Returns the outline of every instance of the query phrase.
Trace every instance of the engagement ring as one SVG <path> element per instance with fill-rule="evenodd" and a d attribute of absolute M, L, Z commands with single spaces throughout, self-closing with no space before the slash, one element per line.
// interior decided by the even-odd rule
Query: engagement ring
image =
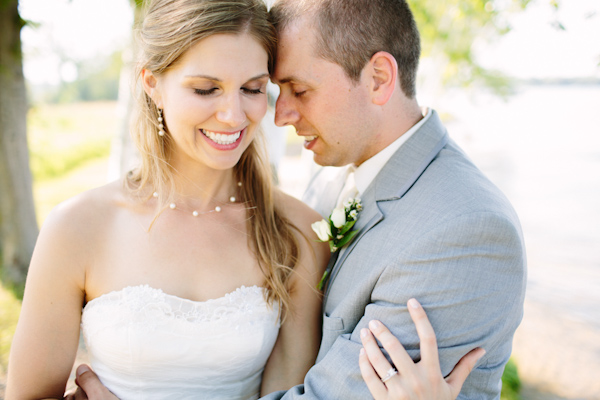
<path fill-rule="evenodd" d="M 398 371 L 394 368 L 393 367 L 389 369 L 386 375 L 380 380 L 384 383 L 389 380 L 393 376 L 398 374 Z"/>

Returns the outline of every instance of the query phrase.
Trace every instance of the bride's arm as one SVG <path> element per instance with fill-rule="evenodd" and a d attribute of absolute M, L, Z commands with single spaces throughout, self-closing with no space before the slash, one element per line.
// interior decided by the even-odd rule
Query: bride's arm
<path fill-rule="evenodd" d="M 318 214 L 299 201 L 290 197 L 282 196 L 286 216 L 303 233 L 296 236 L 300 247 L 300 259 L 294 270 L 290 283 L 291 307 L 280 329 L 277 341 L 265 368 L 261 388 L 261 396 L 277 390 L 286 390 L 303 382 L 307 371 L 314 365 L 321 339 L 321 305 L 322 297 L 316 288 L 329 258 L 329 245 L 317 241 L 316 235 L 310 227 L 311 223 L 321 219 Z"/>
<path fill-rule="evenodd" d="M 29 269 L 21 311 L 10 354 L 6 395 L 6 400 L 19 399 L 62 398 L 76 354 L 79 338 L 79 329 L 84 293 L 83 288 L 85 276 L 82 262 L 90 244 L 83 247 L 81 229 L 86 223 L 69 210 L 69 206 L 62 205 L 55 209 L 47 219 L 39 235 Z"/>

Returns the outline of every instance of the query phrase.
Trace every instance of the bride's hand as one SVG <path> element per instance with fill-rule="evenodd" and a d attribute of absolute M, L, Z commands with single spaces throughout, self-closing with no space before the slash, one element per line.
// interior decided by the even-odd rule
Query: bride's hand
<path fill-rule="evenodd" d="M 76 381 L 78 388 L 76 392 L 68 394 L 65 398 L 65 400 L 119 400 L 116 396 L 109 391 L 101 382 L 95 373 L 87 365 L 81 364 L 76 371 Z"/>
<path fill-rule="evenodd" d="M 365 328 L 361 332 L 363 347 L 359 359 L 359 363 L 362 375 L 371 393 L 376 400 L 389 399 L 455 399 L 459 394 L 463 384 L 478 360 L 485 354 L 485 350 L 478 348 L 472 350 L 461 359 L 447 378 L 443 378 L 439 364 L 437 344 L 435 333 L 423 309 L 414 298 L 408 301 L 408 307 L 411 317 L 415 324 L 420 341 L 421 361 L 414 363 L 397 338 L 379 321 L 370 321 L 369 326 L 370 330 Z M 391 365 L 380 350 L 375 338 L 377 338 L 389 354 L 397 370 Z"/>

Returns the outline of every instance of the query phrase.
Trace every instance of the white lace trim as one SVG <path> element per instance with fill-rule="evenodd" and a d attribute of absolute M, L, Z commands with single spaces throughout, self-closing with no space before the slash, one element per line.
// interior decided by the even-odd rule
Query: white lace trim
<path fill-rule="evenodd" d="M 209 324 L 227 325 L 233 329 L 238 329 L 264 323 L 265 319 L 277 321 L 278 305 L 269 306 L 265 299 L 264 288 L 255 285 L 249 287 L 243 286 L 221 297 L 204 301 L 195 301 L 164 293 L 161 289 L 157 289 L 146 285 L 124 287 L 120 290 L 104 294 L 88 302 L 84 308 L 82 318 L 82 326 L 86 335 L 93 335 L 97 328 L 102 329 L 108 325 L 117 326 L 130 323 L 142 324 L 147 329 L 151 330 L 161 326 L 172 325 L 174 329 L 181 329 L 186 331 L 192 329 L 200 329 Z"/>

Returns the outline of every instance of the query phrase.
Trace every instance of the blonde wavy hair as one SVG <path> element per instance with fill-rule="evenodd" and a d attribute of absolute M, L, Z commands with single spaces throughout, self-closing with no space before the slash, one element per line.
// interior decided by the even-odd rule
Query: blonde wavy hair
<path fill-rule="evenodd" d="M 175 172 L 169 163 L 169 155 L 172 145 L 169 133 L 162 137 L 158 136 L 158 110 L 155 104 L 143 89 L 140 80 L 142 70 L 146 69 L 157 75 L 163 74 L 179 60 L 189 48 L 201 40 L 215 34 L 250 34 L 262 45 L 268 55 L 269 71 L 272 71 L 276 48 L 276 34 L 263 0 L 151 0 L 145 3 L 145 14 L 142 24 L 137 30 L 139 56 L 135 74 L 135 96 L 138 104 L 133 116 L 131 135 L 141 155 L 141 165 L 129 173 L 126 179 L 127 187 L 139 196 L 148 198 L 150 192 L 159 192 L 159 210 L 163 210 L 175 195 L 174 177 Z M 294 233 L 297 229 L 276 207 L 273 196 L 273 181 L 262 132 L 257 132 L 256 137 L 244 153 L 234 169 L 235 178 L 242 183 L 240 196 L 247 206 L 247 223 L 250 245 L 254 252 L 265 278 L 266 297 L 269 304 L 280 303 L 280 313 L 290 309 L 289 278 L 299 257 L 299 246 Z"/>

